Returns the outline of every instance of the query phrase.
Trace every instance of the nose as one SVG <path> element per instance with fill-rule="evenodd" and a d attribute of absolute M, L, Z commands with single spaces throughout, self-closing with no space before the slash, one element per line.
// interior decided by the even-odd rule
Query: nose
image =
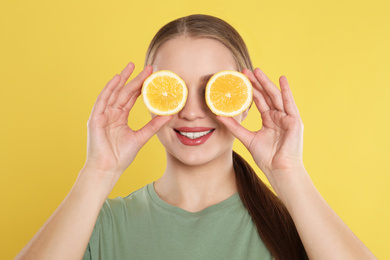
<path fill-rule="evenodd" d="M 183 108 L 180 112 L 179 110 L 178 116 L 182 119 L 185 119 L 191 121 L 193 121 L 199 118 L 203 118 L 206 116 L 208 107 L 205 101 L 204 93 L 202 92 L 199 93 L 198 91 L 194 89 L 188 88 L 188 94 L 185 106 Z"/>

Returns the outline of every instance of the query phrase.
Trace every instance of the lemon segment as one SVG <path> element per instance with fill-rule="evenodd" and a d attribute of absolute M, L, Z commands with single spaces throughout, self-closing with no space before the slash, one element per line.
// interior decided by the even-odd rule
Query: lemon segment
<path fill-rule="evenodd" d="M 206 86 L 205 96 L 207 105 L 213 113 L 220 116 L 233 117 L 240 114 L 249 108 L 253 100 L 253 89 L 250 80 L 243 74 L 237 71 L 225 70 L 217 73 L 212 76 Z"/>
<path fill-rule="evenodd" d="M 142 89 L 143 100 L 146 106 L 151 113 L 158 115 L 172 115 L 179 112 L 184 106 L 187 98 L 188 92 L 185 82 L 176 74 L 174 72 L 167 70 L 162 70 L 153 73 L 144 81 Z"/>

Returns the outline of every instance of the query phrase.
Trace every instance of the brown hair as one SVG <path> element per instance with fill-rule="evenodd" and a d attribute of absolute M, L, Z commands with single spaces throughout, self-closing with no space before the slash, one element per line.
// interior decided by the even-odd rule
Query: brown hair
<path fill-rule="evenodd" d="M 243 203 L 250 215 L 257 228 L 259 234 L 264 243 L 273 256 L 277 259 L 287 259 L 291 260 L 307 258 L 304 248 L 292 219 L 288 211 L 281 201 L 261 180 L 250 165 L 239 155 L 233 151 L 233 163 L 236 177 L 238 192 Z M 236 30 L 226 22 L 221 19 L 212 16 L 204 15 L 190 15 L 190 16 L 179 18 L 163 26 L 157 33 L 152 40 L 147 51 L 145 62 L 145 66 L 152 64 L 159 49 L 163 44 L 169 40 L 182 36 L 187 36 L 196 38 L 203 37 L 217 40 L 225 45 L 232 53 L 240 72 L 244 68 L 253 70 L 252 63 L 245 43 L 242 38 Z"/>

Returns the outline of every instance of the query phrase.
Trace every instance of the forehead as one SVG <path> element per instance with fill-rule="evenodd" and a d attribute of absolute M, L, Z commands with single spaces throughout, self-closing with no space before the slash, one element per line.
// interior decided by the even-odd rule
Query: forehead
<path fill-rule="evenodd" d="M 194 38 L 181 36 L 181 37 L 170 40 L 163 44 L 160 48 L 153 64 L 153 71 L 164 70 L 170 70 L 176 73 L 184 79 L 189 78 L 199 77 L 210 74 L 214 74 L 222 70 L 237 70 L 237 65 L 230 50 L 223 44 L 217 40 L 206 38 Z"/>

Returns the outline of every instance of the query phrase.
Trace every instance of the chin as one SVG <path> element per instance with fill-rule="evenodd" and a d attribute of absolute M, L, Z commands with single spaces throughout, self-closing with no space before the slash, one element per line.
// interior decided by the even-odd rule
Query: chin
<path fill-rule="evenodd" d="M 210 161 L 211 160 L 211 156 L 203 153 L 187 153 L 189 154 L 183 153 L 179 154 L 167 152 L 167 156 L 170 156 L 172 159 L 185 165 L 191 166 L 195 166 L 202 165 Z"/>
<path fill-rule="evenodd" d="M 224 155 L 230 151 L 228 151 L 220 152 L 207 150 L 209 151 L 200 151 L 184 153 L 173 153 L 167 152 L 167 156 L 171 157 L 175 160 L 185 165 L 190 166 L 199 166 L 204 165 L 211 162 L 219 159 L 223 159 Z M 230 156 L 231 154 L 231 150 L 229 154 Z"/>

